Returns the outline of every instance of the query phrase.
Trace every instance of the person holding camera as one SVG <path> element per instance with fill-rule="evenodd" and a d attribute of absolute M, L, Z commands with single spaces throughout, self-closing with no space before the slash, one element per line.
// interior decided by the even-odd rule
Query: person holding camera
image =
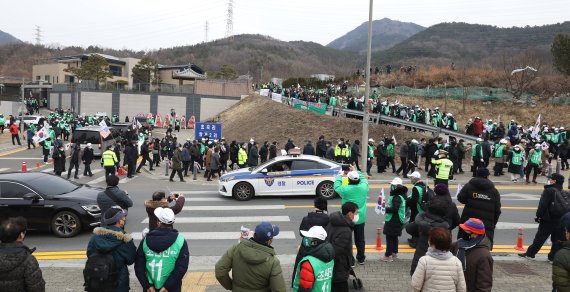
<path fill-rule="evenodd" d="M 160 207 L 163 208 L 171 208 L 175 215 L 182 211 L 183 207 L 185 203 L 185 197 L 181 194 L 172 194 L 167 197 L 164 191 L 155 191 L 152 196 L 152 200 L 146 200 L 144 204 L 149 218 L 149 223 L 148 227 L 150 231 L 156 228 L 158 224 L 158 220 L 154 212 L 155 209 Z"/>

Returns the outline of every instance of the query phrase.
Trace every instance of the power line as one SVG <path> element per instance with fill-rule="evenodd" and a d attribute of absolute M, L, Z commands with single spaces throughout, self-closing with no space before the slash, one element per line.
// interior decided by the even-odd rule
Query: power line
<path fill-rule="evenodd" d="M 34 28 L 35 34 L 35 39 L 36 45 L 40 45 L 42 41 L 42 32 L 40 26 L 36 25 L 35 26 L 35 30 Z"/>
<path fill-rule="evenodd" d="M 233 0 L 228 0 L 228 9 L 227 18 L 226 29 L 226 33 L 225 37 L 230 37 L 230 39 L 233 35 Z"/>

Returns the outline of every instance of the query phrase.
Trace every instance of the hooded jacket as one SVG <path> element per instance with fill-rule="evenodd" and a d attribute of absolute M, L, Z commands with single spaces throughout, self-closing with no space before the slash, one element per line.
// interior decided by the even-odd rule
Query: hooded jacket
<path fill-rule="evenodd" d="M 98 227 L 93 230 L 94 235 L 90 240 L 87 247 L 87 257 L 91 256 L 94 252 L 98 251 L 102 253 L 112 252 L 113 257 L 115 261 L 115 265 L 118 275 L 118 283 L 114 291 L 129 291 L 129 276 L 128 265 L 132 265 L 134 263 L 136 255 L 136 249 L 132 237 L 119 227 L 113 226 L 108 226 L 106 227 Z"/>
<path fill-rule="evenodd" d="M 486 237 L 479 243 L 465 252 L 466 268 L 464 272 L 467 287 L 467 291 L 474 292 L 492 292 L 493 274 L 493 264 L 494 262 L 490 252 L 491 241 Z M 454 255 L 457 255 L 458 249 L 456 242 L 452 244 L 451 250 Z"/>
<path fill-rule="evenodd" d="M 501 214 L 501 206 L 500 195 L 493 182 L 488 179 L 479 177 L 473 178 L 462 188 L 457 197 L 458 201 L 465 205 L 459 222 L 464 222 L 471 218 L 477 218 L 483 221 L 486 230 L 494 230 Z"/>
<path fill-rule="evenodd" d="M 329 223 L 326 228 L 327 236 L 327 241 L 333 245 L 335 253 L 334 261 L 335 260 L 333 272 L 333 283 L 338 282 L 346 282 L 349 277 L 349 273 L 354 260 L 352 253 L 352 231 L 354 227 L 354 223 L 350 221 L 338 211 L 331 214 Z"/>
<path fill-rule="evenodd" d="M 101 214 L 105 214 L 108 209 L 114 206 L 119 206 L 123 209 L 127 209 L 133 206 L 133 202 L 132 201 L 126 192 L 118 188 L 118 186 L 111 187 L 107 187 L 103 192 L 98 193 L 97 200 L 98 205 L 101 210 Z M 115 201 L 112 197 L 108 196 L 106 192 L 112 193 L 119 201 Z"/>
<path fill-rule="evenodd" d="M 248 239 L 240 242 L 229 249 L 225 253 L 215 265 L 215 276 L 219 283 L 227 290 L 231 290 L 235 292 L 247 292 L 286 291 L 286 287 L 279 259 L 277 257 L 273 248 L 257 242 L 253 239 Z M 232 277 L 228 276 L 231 270 Z"/>
<path fill-rule="evenodd" d="M 439 196 L 444 198 L 447 202 L 447 212 L 444 218 L 448 223 L 450 231 L 454 229 L 458 226 L 460 222 L 460 218 L 457 206 L 453 201 L 449 193 L 442 195 L 440 195 L 436 193 L 436 196 Z"/>
<path fill-rule="evenodd" d="M 325 242 L 314 247 L 304 248 L 304 253 L 301 257 L 312 256 L 320 260 L 325 263 L 327 263 L 334 260 L 335 254 L 334 248 L 331 243 Z M 319 275 L 315 275 L 314 270 L 309 261 L 305 261 L 301 263 L 299 275 L 296 276 L 300 278 L 299 283 L 299 292 L 312 291 L 315 280 Z M 295 283 L 295 277 L 292 282 Z M 297 268 L 295 265 L 295 272 Z"/>
<path fill-rule="evenodd" d="M 406 226 L 406 230 L 410 235 L 418 237 L 416 248 L 412 261 L 410 274 L 413 275 L 418 263 L 419 259 L 425 255 L 427 251 L 429 246 L 428 241 L 428 235 L 431 228 L 438 227 L 449 228 L 447 221 L 443 218 L 434 214 L 427 212 L 418 214 L 414 222 L 412 222 Z"/>
<path fill-rule="evenodd" d="M 174 269 L 165 283 L 164 286 L 169 292 L 181 292 L 182 280 L 188 270 L 189 260 L 189 254 L 187 242 L 185 240 L 184 243 L 177 258 Z M 167 250 L 176 240 L 178 236 L 178 230 L 171 228 L 157 228 L 148 233 L 145 239 L 149 249 L 157 253 Z M 143 242 L 142 240 L 138 248 L 135 263 L 135 273 L 144 291 L 145 291 L 151 286 L 146 275 L 146 257 L 143 248 Z"/>
<path fill-rule="evenodd" d="M 386 206 L 386 213 L 391 213 L 392 215 L 391 220 L 385 222 L 383 233 L 389 236 L 400 236 L 402 232 L 403 224 L 400 220 L 399 214 L 398 214 L 401 204 L 405 204 L 405 198 L 407 197 L 407 193 L 408 189 L 404 186 L 398 186 L 397 188 L 390 191 L 390 196 L 392 196 L 392 206 Z M 401 195 L 404 199 L 404 202 L 400 197 Z"/>
<path fill-rule="evenodd" d="M 340 174 L 335 177 L 334 188 L 335 192 L 342 198 L 341 206 L 347 202 L 351 202 L 355 203 L 358 207 L 358 211 L 359 219 L 355 224 L 360 224 L 365 223 L 366 217 L 366 211 L 367 209 L 366 202 L 369 189 L 369 184 L 367 179 L 362 172 L 358 172 L 360 180 L 359 184 L 353 185 L 352 184 L 344 185 L 342 183 L 343 178 Z"/>
<path fill-rule="evenodd" d="M 42 292 L 45 291 L 45 282 L 42 276 L 42 273 L 37 261 L 32 255 L 32 251 L 27 247 L 21 243 L 0 243 L 0 273 L 0 291 Z"/>
<path fill-rule="evenodd" d="M 176 203 L 172 206 L 167 202 L 160 201 L 146 200 L 144 203 L 149 220 L 149 224 L 148 227 L 151 231 L 157 228 L 158 224 L 158 220 L 155 214 L 154 215 L 154 210 L 159 207 L 166 208 L 171 208 L 174 214 L 178 214 L 182 210 L 185 203 L 185 199 L 183 196 L 179 196 L 174 202 Z"/>
<path fill-rule="evenodd" d="M 316 155 L 315 150 L 311 142 L 309 142 L 304 146 L 303 150 L 303 154 L 306 155 Z"/>
<path fill-rule="evenodd" d="M 554 183 L 556 184 L 546 185 L 545 184 L 543 193 L 541 195 L 538 207 L 536 213 L 536 217 L 545 222 L 558 221 L 560 217 L 552 215 L 550 211 L 550 207 L 554 201 L 554 197 L 557 191 L 562 191 L 562 185 Z"/>
<path fill-rule="evenodd" d="M 570 241 L 563 241 L 562 244 L 562 248 L 558 251 L 554 257 L 552 268 L 552 276 L 553 284 L 554 288 L 558 291 L 570 291 Z"/>

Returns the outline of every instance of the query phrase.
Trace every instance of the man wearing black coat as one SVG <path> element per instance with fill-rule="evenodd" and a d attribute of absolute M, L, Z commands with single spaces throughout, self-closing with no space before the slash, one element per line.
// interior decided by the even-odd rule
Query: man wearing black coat
<path fill-rule="evenodd" d="M 258 166 L 259 156 L 260 156 L 258 150 L 257 145 L 258 147 L 258 143 L 254 141 L 249 151 L 247 164 L 248 164 L 249 167 L 254 167 Z"/>
<path fill-rule="evenodd" d="M 268 153 L 268 148 L 269 146 L 268 141 L 264 141 L 264 142 L 259 151 L 259 154 L 261 163 L 263 163 L 267 161 Z"/>
<path fill-rule="evenodd" d="M 530 245 L 525 253 L 519 254 L 520 257 L 534 258 L 550 235 L 552 242 L 557 242 L 558 238 L 556 230 L 561 216 L 557 216 L 551 213 L 551 206 L 554 201 L 554 198 L 557 192 L 562 190 L 565 177 L 555 173 L 548 177 L 549 181 L 548 185 L 544 186 L 544 190 L 541 196 L 536 214 L 535 222 L 539 223 L 538 229 L 532 244 Z M 548 260 L 552 261 L 554 257 L 554 249 L 551 249 L 548 255 Z"/>
<path fill-rule="evenodd" d="M 312 144 L 311 140 L 308 140 L 306 145 L 304 146 L 302 154 L 307 155 L 316 155 L 315 150 L 315 149 Z"/>
<path fill-rule="evenodd" d="M 434 143 L 435 139 L 429 139 L 429 141 L 427 145 L 426 144 L 425 157 L 425 171 L 429 172 L 428 173 L 427 176 L 430 177 L 435 178 L 435 168 L 433 164 L 431 164 L 431 161 L 435 154 L 435 153 L 438 149 L 437 145 Z"/>
<path fill-rule="evenodd" d="M 138 152 L 136 144 L 136 140 L 131 143 L 127 143 L 127 144 L 124 151 L 125 157 L 124 156 L 124 161 L 127 165 L 128 168 L 127 175 L 128 178 L 132 178 L 136 168 L 136 163 L 138 156 Z"/>
<path fill-rule="evenodd" d="M 358 213 L 358 206 L 352 202 L 347 202 L 341 207 L 341 211 L 334 212 L 330 216 L 330 221 L 326 228 L 327 234 L 327 241 L 333 245 L 335 252 L 332 285 L 334 291 L 348 292 L 348 283 L 349 273 L 354 262 L 352 250 L 352 233 L 354 226 L 353 220 Z"/>
<path fill-rule="evenodd" d="M 269 148 L 269 161 L 277 156 L 277 142 L 275 141 L 273 141 Z"/>
<path fill-rule="evenodd" d="M 358 171 L 361 171 L 359 163 L 360 161 L 361 151 L 360 141 L 357 139 L 351 147 L 350 150 L 350 159 L 352 163 L 354 163 Z"/>
<path fill-rule="evenodd" d="M 141 152 L 142 160 L 136 170 L 137 173 L 140 173 L 140 169 L 141 169 L 143 165 L 145 165 L 147 161 L 149 162 L 150 166 L 149 170 L 151 171 L 154 170 L 153 167 L 153 163 L 151 159 L 150 158 L 150 154 L 149 145 L 147 141 L 145 140 L 141 146 Z M 136 164 L 136 159 L 135 162 Z"/>
<path fill-rule="evenodd" d="M 93 175 L 90 166 L 94 158 L 94 155 L 91 142 L 90 144 L 89 142 L 86 147 L 83 151 L 82 158 L 81 156 L 82 161 L 85 166 L 83 176 L 87 176 L 88 174 L 91 178 Z"/>
<path fill-rule="evenodd" d="M 471 179 L 468 183 L 463 186 L 457 197 L 458 201 L 465 205 L 459 221 L 462 223 L 466 222 L 470 218 L 477 218 L 484 222 L 486 232 L 486 236 L 493 242 L 495 227 L 501 214 L 501 204 L 499 191 L 495 187 L 492 181 L 488 180 L 489 172 L 488 168 L 479 168 L 476 172 L 476 177 Z M 464 232 L 461 228 L 458 233 L 458 238 L 462 238 Z"/>
<path fill-rule="evenodd" d="M 75 173 L 74 177 L 75 179 L 79 179 L 78 175 L 79 167 L 79 163 L 80 153 L 81 151 L 80 144 L 73 144 L 70 156 L 71 156 L 68 170 L 67 179 L 70 179 L 71 173 L 74 167 L 75 169 Z"/>
<path fill-rule="evenodd" d="M 316 155 L 320 157 L 325 157 L 327 150 L 326 142 L 324 138 L 324 135 L 321 135 L 316 145 Z"/>

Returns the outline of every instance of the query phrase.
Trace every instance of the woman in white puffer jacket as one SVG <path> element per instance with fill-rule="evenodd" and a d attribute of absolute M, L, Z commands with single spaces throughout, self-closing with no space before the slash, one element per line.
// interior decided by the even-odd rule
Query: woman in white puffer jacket
<path fill-rule="evenodd" d="M 466 292 L 466 284 L 460 260 L 450 252 L 451 240 L 451 235 L 448 229 L 437 227 L 431 229 L 429 233 L 429 240 L 430 246 L 426 255 L 420 258 L 418 265 L 412 277 L 412 286 L 414 291 L 433 292 Z"/>

